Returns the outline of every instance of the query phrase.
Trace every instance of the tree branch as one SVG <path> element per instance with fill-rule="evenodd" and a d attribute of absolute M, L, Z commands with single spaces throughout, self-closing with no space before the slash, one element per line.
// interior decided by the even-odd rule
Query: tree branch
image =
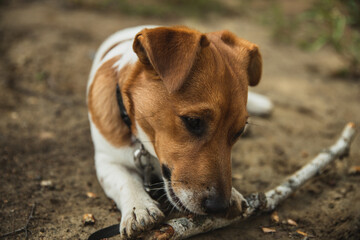
<path fill-rule="evenodd" d="M 0 238 L 2 238 L 14 235 L 20 233 L 24 231 L 25 233 L 25 239 L 28 239 L 28 227 L 30 222 L 33 217 L 33 216 L 35 209 L 36 204 L 34 204 L 36 203 L 32 204 L 32 208 L 27 220 L 26 224 L 22 227 L 14 231 L 1 235 Z"/>
<path fill-rule="evenodd" d="M 212 216 L 207 216 L 185 217 L 169 220 L 159 228 L 146 233 L 140 237 L 147 239 L 184 239 L 199 234 L 227 226 L 231 224 L 248 218 L 256 212 L 266 212 L 275 209 L 279 204 L 311 178 L 320 173 L 323 168 L 338 158 L 342 158 L 348 156 L 351 142 L 354 138 L 356 132 L 354 123 L 348 123 L 342 133 L 340 137 L 335 144 L 319 153 L 313 160 L 289 177 L 281 184 L 275 188 L 265 193 L 254 193 L 247 197 L 245 202 L 233 204 L 233 208 L 237 206 L 242 206 L 242 210 L 231 209 L 230 212 L 237 212 L 237 216 L 230 218 L 223 218 Z"/>

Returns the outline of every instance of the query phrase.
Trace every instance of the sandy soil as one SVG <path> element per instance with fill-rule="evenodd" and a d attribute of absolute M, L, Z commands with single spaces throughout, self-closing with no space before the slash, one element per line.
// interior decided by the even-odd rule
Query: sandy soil
<path fill-rule="evenodd" d="M 102 40 L 111 33 L 122 28 L 142 24 L 164 24 L 164 21 L 96 12 L 88 10 L 73 10 L 54 3 L 31 3 L 1 7 L 0 50 L 0 204 L 0 235 L 24 226 L 32 204 L 36 202 L 35 217 L 30 223 L 30 239 L 84 239 L 97 229 L 119 222 L 121 215 L 106 197 L 96 179 L 93 160 L 93 150 L 90 137 L 85 98 L 85 87 L 91 64 L 91 57 Z M 347 122 L 354 121 L 360 125 L 360 82 L 330 78 L 328 74 L 342 66 L 342 61 L 332 52 L 326 49 L 317 53 L 305 53 L 293 47 L 279 45 L 271 41 L 269 31 L 246 18 L 213 18 L 202 21 L 187 19 L 166 21 L 166 24 L 183 24 L 205 31 L 212 31 L 226 28 L 247 39 L 260 45 L 264 60 L 264 76 L 260 86 L 252 90 L 269 96 L 275 104 L 273 115 L 268 119 L 252 118 L 251 133 L 236 144 L 233 151 L 234 185 L 243 193 L 267 190 L 276 185 L 289 174 L 301 167 L 323 148 L 332 143 Z M 237 224 L 192 239 L 303 239 L 295 231 L 299 229 L 315 239 L 360 239 L 360 176 L 348 174 L 349 167 L 360 164 L 360 137 L 353 144 L 350 157 L 327 168 L 322 175 L 309 182 L 277 209 L 282 221 L 290 218 L 296 221 L 298 226 L 271 223 L 270 214 L 255 217 L 246 222 Z M 83 226 L 82 219 L 83 213 L 93 213 L 97 223 L 92 226 Z M 266 234 L 261 231 L 262 226 L 276 228 L 276 233 Z M 42 180 L 51 180 L 52 186 L 43 188 L 40 184 Z M 85 197 L 89 190 L 99 197 L 92 199 Z M 19 234 L 5 239 L 23 239 L 25 234 Z"/>

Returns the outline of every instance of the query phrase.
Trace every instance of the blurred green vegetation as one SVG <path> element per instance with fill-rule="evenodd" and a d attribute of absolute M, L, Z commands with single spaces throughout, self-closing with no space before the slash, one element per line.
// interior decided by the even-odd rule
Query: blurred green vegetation
<path fill-rule="evenodd" d="M 101 0 L 103 1 L 95 0 L 65 0 L 68 6 L 77 7 L 93 8 L 101 10 L 114 10 L 129 15 L 133 15 L 147 17 L 169 18 L 184 17 L 206 17 L 212 14 L 221 15 L 236 15 L 240 14 L 240 7 L 231 7 L 219 0 Z M 233 1 L 239 3 L 242 1 Z"/>
<path fill-rule="evenodd" d="M 233 17 L 236 22 L 236 17 L 246 15 L 248 18 L 263 19 L 272 31 L 273 37 L 277 42 L 284 43 L 295 43 L 302 48 L 311 51 L 316 51 L 326 46 L 333 48 L 337 53 L 343 57 L 347 67 L 333 74 L 341 77 L 356 78 L 360 78 L 360 0 L 258 0 L 254 1 L 238 0 L 125 0 L 64 0 L 65 5 L 71 8 L 87 8 L 105 11 L 113 11 L 133 16 L 152 17 L 159 18 L 164 20 L 174 18 L 191 17 L 205 20 L 209 17 L 213 16 L 228 17 Z"/>
<path fill-rule="evenodd" d="M 286 13 L 279 2 L 276 2 L 270 7 L 266 18 L 269 26 L 271 26 L 274 39 L 283 43 L 292 43 L 294 42 L 304 49 L 314 51 L 318 50 L 326 46 L 332 47 L 335 51 L 341 55 L 346 63 L 346 68 L 338 70 L 334 75 L 339 77 L 354 78 L 360 78 L 360 1 L 356 0 L 314 0 L 312 5 L 306 10 L 297 14 L 291 15 Z"/>

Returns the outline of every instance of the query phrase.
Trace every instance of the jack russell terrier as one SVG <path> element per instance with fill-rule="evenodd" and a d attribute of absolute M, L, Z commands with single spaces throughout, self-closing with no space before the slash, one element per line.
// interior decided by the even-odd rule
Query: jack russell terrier
<path fill-rule="evenodd" d="M 131 238 L 160 222 L 165 217 L 157 203 L 146 191 L 150 184 L 149 173 L 156 174 L 162 178 L 167 198 L 178 210 L 191 212 L 197 214 L 213 214 L 226 212 L 231 204 L 238 204 L 240 209 L 243 196 L 232 187 L 231 158 L 231 148 L 245 130 L 249 114 L 268 114 L 272 109 L 271 103 L 263 96 L 248 92 L 248 86 L 254 86 L 259 83 L 262 71 L 262 59 L 257 45 L 240 38 L 227 30 L 203 34 L 185 27 L 172 27 L 140 26 L 119 31 L 107 39 L 97 51 L 92 67 L 87 88 L 87 98 L 92 138 L 95 149 L 95 161 L 97 177 L 107 196 L 114 200 L 121 212 L 120 232 L 123 238 Z"/>

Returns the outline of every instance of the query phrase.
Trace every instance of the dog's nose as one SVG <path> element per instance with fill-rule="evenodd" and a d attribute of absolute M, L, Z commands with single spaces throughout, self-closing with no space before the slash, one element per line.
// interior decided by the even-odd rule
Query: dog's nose
<path fill-rule="evenodd" d="M 229 200 L 227 200 L 223 197 L 219 195 L 211 195 L 209 196 L 203 200 L 203 207 L 206 213 L 210 214 L 214 214 L 219 213 L 226 211 L 229 206 Z"/>

